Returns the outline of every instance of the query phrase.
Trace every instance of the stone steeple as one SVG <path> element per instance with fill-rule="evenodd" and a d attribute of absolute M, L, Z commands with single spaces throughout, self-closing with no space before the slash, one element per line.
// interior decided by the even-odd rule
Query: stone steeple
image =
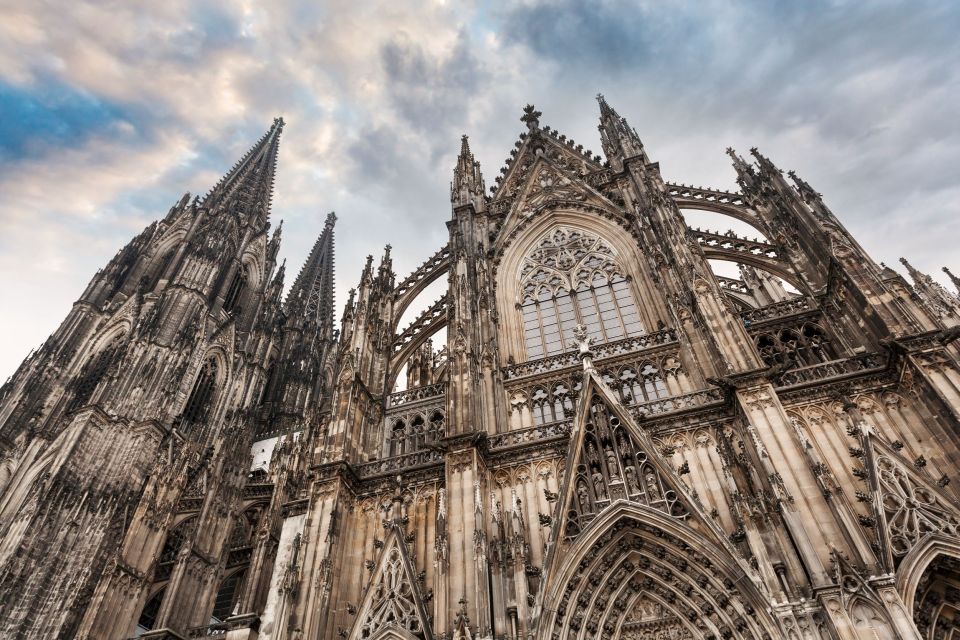
<path fill-rule="evenodd" d="M 484 182 L 479 162 L 475 160 L 470 148 L 467 135 L 462 135 L 461 146 L 451 185 L 451 201 L 454 207 L 473 204 L 476 210 L 481 210 L 484 206 Z"/>
<path fill-rule="evenodd" d="M 637 133 L 628 123 L 625 118 L 621 117 L 607 102 L 602 94 L 598 94 L 597 98 L 600 108 L 600 123 L 598 127 L 601 135 L 601 141 L 605 155 L 613 168 L 619 171 L 626 160 L 636 157 L 642 159 L 643 164 L 649 162 L 642 143 Z"/>
<path fill-rule="evenodd" d="M 948 267 L 943 267 L 942 269 L 947 275 L 950 279 L 953 285 L 957 290 L 960 294 L 960 279 L 950 271 Z"/>
<path fill-rule="evenodd" d="M 287 296 L 284 309 L 288 318 L 298 318 L 315 322 L 321 327 L 332 329 L 333 325 L 334 269 L 334 228 L 337 217 L 333 211 L 327 215 L 323 230 L 317 239 L 307 259 L 292 286 Z"/>
<path fill-rule="evenodd" d="M 202 201 L 203 208 L 226 207 L 251 217 L 262 225 L 268 218 L 271 199 L 280 137 L 284 124 L 283 118 L 277 117 L 270 128 L 218 183 Z"/>

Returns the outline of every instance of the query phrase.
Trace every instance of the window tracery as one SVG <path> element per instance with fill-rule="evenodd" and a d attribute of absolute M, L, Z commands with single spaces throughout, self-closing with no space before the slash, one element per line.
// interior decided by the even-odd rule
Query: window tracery
<path fill-rule="evenodd" d="M 389 625 L 393 625 L 403 628 L 418 637 L 423 637 L 423 628 L 417 609 L 413 588 L 406 574 L 400 549 L 395 546 L 387 551 L 388 555 L 384 560 L 382 575 L 372 587 L 373 591 L 371 604 L 362 621 L 360 629 L 360 638 L 371 638 L 379 630 Z"/>
<path fill-rule="evenodd" d="M 760 356 L 768 366 L 772 366 L 793 360 L 796 367 L 810 366 L 833 360 L 835 356 L 829 338 L 820 326 L 809 322 L 804 324 L 799 328 L 784 328 L 776 332 L 766 332 L 759 335 L 755 338 L 755 344 Z"/>
<path fill-rule="evenodd" d="M 937 532 L 943 532 L 952 536 L 960 535 L 960 520 L 952 508 L 939 496 L 929 489 L 914 481 L 906 471 L 892 459 L 886 456 L 879 456 L 876 462 L 881 493 L 881 501 L 885 513 L 890 535 L 890 545 L 896 558 L 900 558 L 907 554 L 919 541 L 928 535 Z"/>
<path fill-rule="evenodd" d="M 387 438 L 387 455 L 396 456 L 415 452 L 439 441 L 445 434 L 445 419 L 444 412 L 438 408 L 425 412 L 418 412 L 412 416 L 408 414 L 389 420 L 390 429 Z"/>
<path fill-rule="evenodd" d="M 573 339 L 573 329 L 578 324 L 584 324 L 596 344 L 642 334 L 644 331 L 628 279 L 613 249 L 599 237 L 582 230 L 559 226 L 547 234 L 525 258 L 520 271 L 520 293 L 525 345 L 529 359 L 561 353 Z"/>

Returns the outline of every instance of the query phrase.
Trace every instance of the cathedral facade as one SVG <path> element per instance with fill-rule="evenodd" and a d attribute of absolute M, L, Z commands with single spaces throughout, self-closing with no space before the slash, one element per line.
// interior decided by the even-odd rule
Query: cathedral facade
<path fill-rule="evenodd" d="M 129 243 L 94 277 L 57 330 L 0 389 L 0 637 L 9 638 L 302 640 L 835 639 L 956 638 L 960 616 L 960 298 L 904 262 L 911 280 L 872 260 L 810 185 L 754 150 L 750 162 L 729 149 L 740 190 L 736 193 L 667 182 L 628 122 L 599 97 L 602 158 L 540 122 L 541 112 L 526 106 L 523 131 L 489 191 L 465 135 L 452 178 L 448 241 L 410 275 L 396 277 L 388 246 L 378 262 L 370 256 L 337 324 L 333 307 L 334 215 L 330 213 L 310 254 L 285 296 L 284 266 L 276 263 L 282 230 L 270 228 L 270 200 L 283 120 L 275 124 L 204 198 L 186 196 Z M 681 210 L 708 211 L 753 227 L 758 238 L 690 228 Z M 446 283 L 444 294 L 406 325 L 401 319 L 434 282 Z M 739 278 L 713 273 L 721 262 L 739 265 Z"/>

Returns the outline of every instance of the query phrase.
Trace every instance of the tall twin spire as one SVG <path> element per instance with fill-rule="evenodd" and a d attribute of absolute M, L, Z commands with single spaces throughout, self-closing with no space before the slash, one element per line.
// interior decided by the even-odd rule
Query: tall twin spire
<path fill-rule="evenodd" d="M 256 215 L 262 222 L 266 222 L 271 201 L 280 136 L 284 125 L 282 117 L 277 117 L 270 128 L 216 185 L 203 201 L 203 205 L 208 208 L 226 205 L 249 216 Z"/>
<path fill-rule="evenodd" d="M 277 117 L 270 128 L 215 186 L 202 202 L 206 208 L 225 207 L 255 218 L 261 224 L 265 224 L 269 215 L 280 137 L 285 123 L 281 117 Z M 322 230 L 288 294 L 284 306 L 288 317 L 297 317 L 314 321 L 320 326 L 333 329 L 334 266 L 334 228 L 337 216 L 331 211 L 327 216 Z M 273 241 L 279 242 L 279 226 Z"/>
<path fill-rule="evenodd" d="M 334 264 L 334 228 L 337 218 L 334 212 L 330 212 L 326 218 L 324 229 L 317 239 L 304 265 L 298 275 L 286 298 L 285 311 L 289 317 L 296 316 L 313 321 L 323 327 L 333 327 Z"/>

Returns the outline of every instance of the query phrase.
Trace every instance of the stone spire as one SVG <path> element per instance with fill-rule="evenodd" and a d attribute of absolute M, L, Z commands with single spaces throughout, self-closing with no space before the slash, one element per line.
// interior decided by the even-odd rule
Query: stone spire
<path fill-rule="evenodd" d="M 808 182 L 799 177 L 795 171 L 789 170 L 788 174 L 805 203 L 810 204 L 821 201 L 821 194 L 815 191 Z"/>
<path fill-rule="evenodd" d="M 462 135 L 461 146 L 451 185 L 451 201 L 454 207 L 461 206 L 472 203 L 477 210 L 482 209 L 484 201 L 484 182 L 479 162 L 475 160 L 470 148 L 467 135 Z"/>
<path fill-rule="evenodd" d="M 956 324 L 960 318 L 960 301 L 943 286 L 928 275 L 916 269 L 904 258 L 900 258 L 900 262 L 904 265 L 914 283 L 914 288 L 940 320 L 950 326 Z"/>
<path fill-rule="evenodd" d="M 926 274 L 918 270 L 909 263 L 906 258 L 901 257 L 899 261 L 907 270 L 913 281 L 917 284 L 928 284 L 932 279 Z"/>
<path fill-rule="evenodd" d="M 334 289 L 334 228 L 337 217 L 333 211 L 327 215 L 323 230 L 317 239 L 305 263 L 293 284 L 285 302 L 285 311 L 288 317 L 298 317 L 304 320 L 311 320 L 324 327 L 332 328 L 334 315 L 333 303 Z"/>
<path fill-rule="evenodd" d="M 758 147 L 751 147 L 750 152 L 754 157 L 763 174 L 778 175 L 782 174 L 782 171 L 768 158 L 759 152 Z"/>
<path fill-rule="evenodd" d="M 600 108 L 600 123 L 598 127 L 604 152 L 610 164 L 616 171 L 622 169 L 623 162 L 631 158 L 638 157 L 645 163 L 649 162 L 642 143 L 637 133 L 628 123 L 625 118 L 621 117 L 607 102 L 602 94 L 598 94 L 597 98 Z"/>
<path fill-rule="evenodd" d="M 284 125 L 283 119 L 279 117 L 274 119 L 272 126 L 219 182 L 204 199 L 202 204 L 206 208 L 226 207 L 252 218 L 261 224 L 265 223 L 269 214 L 280 135 Z"/>
<path fill-rule="evenodd" d="M 756 171 L 753 165 L 745 160 L 742 156 L 738 155 L 732 147 L 728 147 L 725 152 L 731 157 L 733 166 L 737 174 L 737 182 L 740 187 L 742 192 L 746 193 L 754 188 L 757 180 L 757 176 Z"/>
<path fill-rule="evenodd" d="M 947 267 L 942 267 L 943 272 L 947 274 L 955 288 L 960 292 L 960 279 L 951 272 Z"/>

